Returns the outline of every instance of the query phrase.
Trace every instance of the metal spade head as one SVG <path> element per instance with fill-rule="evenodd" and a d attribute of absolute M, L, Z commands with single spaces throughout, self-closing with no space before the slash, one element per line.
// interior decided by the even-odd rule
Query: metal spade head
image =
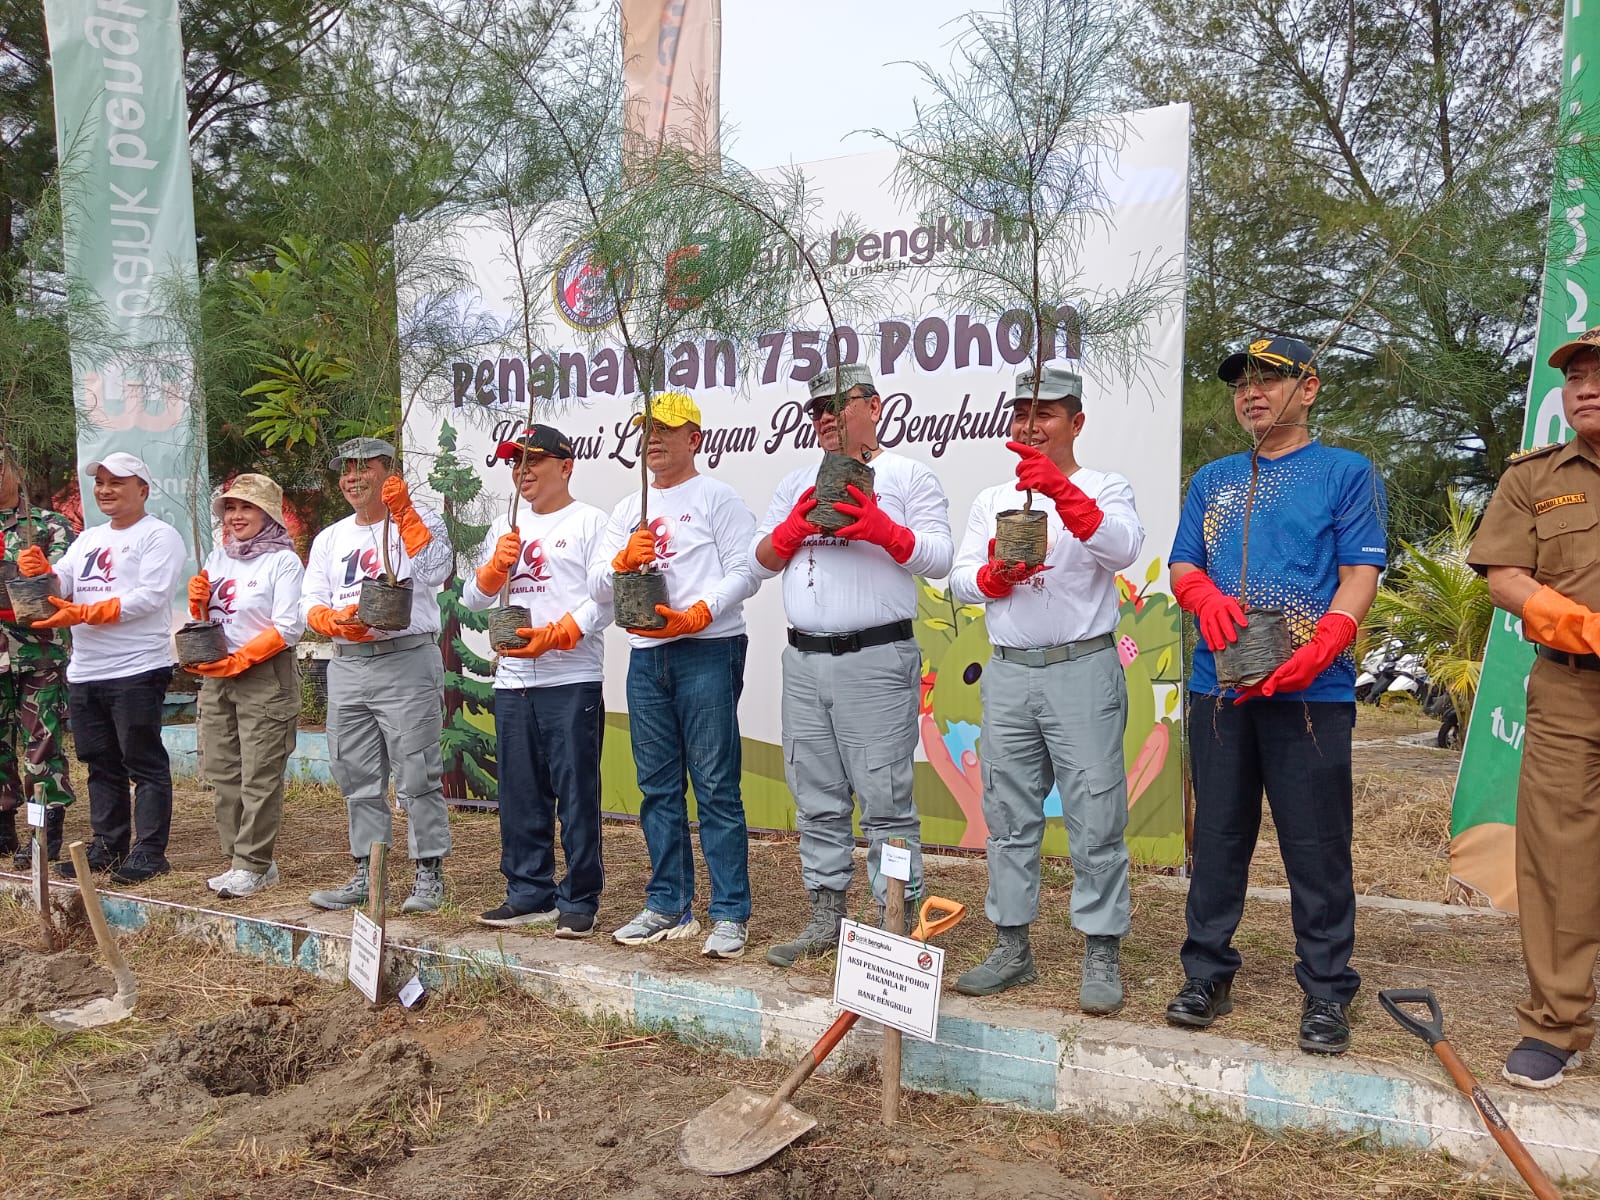
<path fill-rule="evenodd" d="M 53 1028 L 64 1031 L 86 1030 L 116 1023 L 133 1016 L 133 1006 L 120 990 L 115 995 L 108 997 L 97 997 L 80 1006 L 49 1011 L 38 1014 L 41 1021 Z"/>
<path fill-rule="evenodd" d="M 685 1168 L 706 1176 L 721 1176 L 739 1173 L 760 1165 L 816 1126 L 817 1119 L 773 1097 L 738 1086 L 691 1121 L 679 1136 L 678 1159 Z"/>

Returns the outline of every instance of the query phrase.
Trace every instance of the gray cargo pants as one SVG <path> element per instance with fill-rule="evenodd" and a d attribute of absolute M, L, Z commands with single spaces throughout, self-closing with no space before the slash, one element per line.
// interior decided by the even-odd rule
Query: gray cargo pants
<path fill-rule="evenodd" d="M 904 837 L 913 858 L 907 896 L 921 895 L 920 822 L 913 797 L 913 765 L 916 742 L 921 658 L 916 642 L 909 639 L 839 655 L 786 648 L 783 655 L 782 732 L 786 779 L 796 801 L 802 875 L 805 889 L 847 890 L 853 875 L 853 809 L 859 801 L 861 834 L 868 840 L 867 870 L 874 896 L 881 902 L 887 889 L 879 868 L 883 843 L 887 838 Z"/>
<path fill-rule="evenodd" d="M 373 841 L 393 842 L 388 790 L 392 774 L 398 802 L 408 815 L 409 855 L 413 860 L 445 856 L 452 846 L 442 786 L 442 660 L 437 644 L 431 640 L 388 654 L 342 654 L 329 661 L 327 725 L 331 774 L 347 801 L 352 857 L 365 858 Z"/>
<path fill-rule="evenodd" d="M 1045 830 L 1044 802 L 1053 784 L 1058 784 L 1074 873 L 1071 909 L 1072 926 L 1087 935 L 1125 937 L 1130 925 L 1129 856 L 1124 838 L 1128 807 L 1122 745 L 1127 717 L 1127 687 L 1115 647 L 1039 668 L 1006 661 L 995 654 L 982 676 L 983 728 L 980 746 L 989 879 L 985 913 L 995 925 L 1030 925 L 1038 916 L 1042 838 Z"/>

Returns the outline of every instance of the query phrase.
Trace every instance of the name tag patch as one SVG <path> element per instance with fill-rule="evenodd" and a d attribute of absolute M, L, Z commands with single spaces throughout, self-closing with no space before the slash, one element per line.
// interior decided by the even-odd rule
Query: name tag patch
<path fill-rule="evenodd" d="M 1535 515 L 1541 515 L 1556 508 L 1567 505 L 1584 503 L 1586 499 L 1586 493 L 1581 492 L 1551 498 L 1539 501 L 1535 505 Z"/>

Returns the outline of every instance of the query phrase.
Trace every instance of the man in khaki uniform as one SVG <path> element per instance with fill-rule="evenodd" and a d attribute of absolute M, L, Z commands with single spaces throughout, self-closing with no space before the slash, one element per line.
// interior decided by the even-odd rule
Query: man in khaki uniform
<path fill-rule="evenodd" d="M 1517 1010 L 1522 1039 L 1509 1055 L 1502 1073 L 1509 1082 L 1529 1088 L 1554 1088 L 1593 1040 L 1594 969 L 1600 946 L 1600 888 L 1595 887 L 1594 864 L 1600 855 L 1600 326 L 1554 351 L 1548 365 L 1563 371 L 1563 413 L 1577 435 L 1566 444 L 1543 447 L 1514 456 L 1486 511 L 1467 560 L 1486 577 L 1495 606 L 1521 617 L 1524 637 L 1537 644 L 1537 654 L 1527 683 L 1527 721 L 1518 794 L 1516 871 L 1523 948 L 1531 995 Z"/>

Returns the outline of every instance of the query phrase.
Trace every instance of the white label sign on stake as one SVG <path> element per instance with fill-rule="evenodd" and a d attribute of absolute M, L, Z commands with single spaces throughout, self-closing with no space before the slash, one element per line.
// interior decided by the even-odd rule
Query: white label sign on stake
<path fill-rule="evenodd" d="M 944 951 L 931 945 L 848 920 L 841 923 L 833 1001 L 844 1009 L 874 1020 L 925 1041 L 936 1041 Z"/>
<path fill-rule="evenodd" d="M 881 851 L 880 870 L 884 877 L 910 882 L 911 877 L 911 855 L 910 848 L 884 844 Z"/>
<path fill-rule="evenodd" d="M 29 801 L 26 805 L 26 818 L 28 826 L 36 828 L 42 828 L 46 825 L 45 814 L 45 804 Z"/>
<path fill-rule="evenodd" d="M 383 929 L 357 908 L 354 913 L 347 977 L 370 1002 L 377 1003 L 381 973 Z"/>

